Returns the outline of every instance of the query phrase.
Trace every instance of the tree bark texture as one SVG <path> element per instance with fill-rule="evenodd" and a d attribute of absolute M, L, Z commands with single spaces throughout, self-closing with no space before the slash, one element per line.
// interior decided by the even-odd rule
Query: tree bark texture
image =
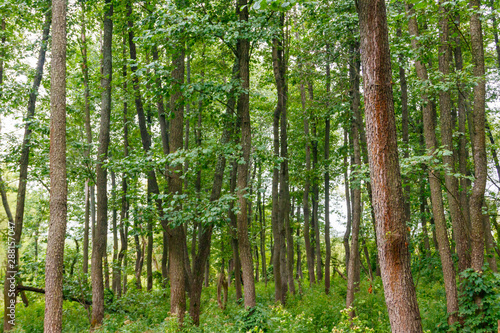
<path fill-rule="evenodd" d="M 361 54 L 363 69 L 367 143 L 373 198 L 373 202 L 378 240 L 377 244 L 383 284 L 392 332 L 422 332 L 420 317 L 411 271 L 405 218 L 403 194 L 399 167 L 392 87 L 392 80 L 385 1 L 381 0 L 361 0 L 358 4 L 360 22 Z"/>

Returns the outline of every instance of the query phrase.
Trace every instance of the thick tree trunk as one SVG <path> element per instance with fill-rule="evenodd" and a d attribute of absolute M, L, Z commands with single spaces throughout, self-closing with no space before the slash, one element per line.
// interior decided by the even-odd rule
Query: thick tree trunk
<path fill-rule="evenodd" d="M 63 264 L 67 214 L 66 144 L 66 0 L 52 0 L 52 20 L 53 28 L 51 62 L 51 106 L 50 139 L 50 216 L 47 246 L 45 273 L 45 301 L 44 332 L 51 333 L 58 333 L 62 331 L 62 315 L 63 295 L 62 291 L 63 277 Z"/>
<path fill-rule="evenodd" d="M 448 323 L 452 324 L 458 320 L 458 298 L 455 278 L 456 274 L 452 259 L 446 227 L 446 222 L 444 212 L 440 176 L 436 171 L 429 169 L 428 176 L 430 185 L 432 210 L 435 223 L 436 236 L 439 248 L 439 252 L 442 264 L 442 268 L 445 285 L 446 297 L 447 301 Z M 433 111 L 431 103 L 426 93 L 422 93 L 423 107 L 423 120 L 425 144 L 428 152 L 433 155 L 438 146 L 435 130 L 435 115 Z M 418 36 L 418 28 L 414 10 L 410 4 L 407 8 L 410 16 L 409 23 L 410 34 L 413 36 L 412 43 L 413 50 L 418 50 L 420 46 L 417 40 Z M 417 59 L 415 65 L 418 78 L 422 81 L 428 81 L 427 69 L 423 63 Z"/>
<path fill-rule="evenodd" d="M 392 81 L 385 2 L 381 0 L 363 0 L 358 3 L 359 14 L 364 86 L 367 142 L 370 170 L 370 175 L 373 191 L 373 206 L 376 219 L 377 244 L 387 307 L 391 324 L 392 332 L 422 332 L 420 317 L 410 266 L 410 257 L 408 248 L 403 195 L 399 168 L 392 88 Z"/>
<path fill-rule="evenodd" d="M 113 24 L 112 19 L 113 11 L 113 7 L 110 0 L 107 0 L 103 26 L 104 28 L 102 54 L 102 71 L 101 86 L 102 90 L 101 101 L 101 113 L 99 139 L 98 156 L 96 167 L 97 211 L 97 216 L 95 232 L 95 238 L 93 239 L 91 275 L 92 279 L 92 316 L 91 327 L 95 328 L 101 325 L 104 317 L 104 292 L 102 264 L 103 258 L 106 254 L 107 224 L 107 211 L 108 207 L 107 188 L 107 169 L 103 166 L 107 161 L 108 149 L 110 138 L 111 95 L 112 65 L 112 36 Z"/>
<path fill-rule="evenodd" d="M 243 274 L 244 292 L 244 303 L 246 308 L 252 308 L 256 305 L 255 293 L 255 289 L 251 248 L 248 233 L 247 204 L 247 198 L 248 172 L 250 160 L 251 144 L 251 130 L 249 106 L 249 77 L 250 43 L 248 38 L 239 38 L 237 41 L 237 48 L 236 52 L 239 63 L 239 74 L 241 81 L 243 91 L 239 96 L 237 107 L 237 113 L 240 121 L 241 129 L 241 134 L 242 160 L 238 166 L 238 175 L 237 179 L 238 197 L 240 212 L 237 217 L 238 242 Z M 236 6 L 236 13 L 240 22 L 248 22 L 249 14 L 249 10 L 247 0 L 239 0 Z"/>
<path fill-rule="evenodd" d="M 482 211 L 484 203 L 484 198 L 487 176 L 487 163 L 485 137 L 485 80 L 484 49 L 483 44 L 482 25 L 479 12 L 480 8 L 480 0 L 470 0 L 469 5 L 472 11 L 470 19 L 471 53 L 474 67 L 473 72 L 478 81 L 474 88 L 473 129 L 472 144 L 473 142 L 474 172 L 475 179 L 470 200 L 471 226 L 471 266 L 477 272 L 481 272 L 484 259 L 484 239 L 483 216 Z"/>
<path fill-rule="evenodd" d="M 13 304 L 15 310 L 15 295 L 9 292 L 10 280 L 15 279 L 19 268 L 19 258 L 18 247 L 20 243 L 23 229 L 24 213 L 27 183 L 28 170 L 30 150 L 31 122 L 34 116 L 37 97 L 43 74 L 43 70 L 52 17 L 52 13 L 49 8 L 45 14 L 45 18 L 42 35 L 42 42 L 38 57 L 35 75 L 29 97 L 26 118 L 25 129 L 21 149 L 21 154 L 19 162 L 20 167 L 15 216 L 13 221 L 14 235 L 12 241 L 14 241 L 14 259 L 9 261 L 9 267 L 6 271 L 4 286 L 4 310 Z M 9 311 L 4 311 L 4 332 L 11 331 L 14 327 L 10 322 Z M 3 85 L 3 57 L 1 63 L 0 85 Z M 3 34 L 1 42 L 3 48 L 6 41 L 5 33 Z M 2 31 L 5 32 L 5 20 L 2 20 Z M 10 264 L 13 264 L 12 268 Z"/>
<path fill-rule="evenodd" d="M 186 237 L 183 226 L 177 226 L 175 227 L 168 227 L 167 231 L 168 235 L 169 251 L 169 269 L 171 285 L 171 313 L 177 316 L 180 322 L 182 322 L 186 308 L 186 300 L 185 293 L 186 289 L 185 254 L 185 247 Z M 184 60 L 185 56 L 184 45 L 180 44 L 176 52 L 173 56 L 172 65 L 173 65 L 172 78 L 174 82 L 174 92 L 171 96 L 170 105 L 173 115 L 170 125 L 170 153 L 172 154 L 183 148 L 183 137 L 184 109 L 182 93 L 180 89 L 184 81 L 184 75 L 185 65 Z M 169 191 L 172 198 L 182 194 L 181 165 L 177 165 L 170 168 L 169 181 Z M 175 209 L 180 210 L 180 203 L 176 203 Z"/>

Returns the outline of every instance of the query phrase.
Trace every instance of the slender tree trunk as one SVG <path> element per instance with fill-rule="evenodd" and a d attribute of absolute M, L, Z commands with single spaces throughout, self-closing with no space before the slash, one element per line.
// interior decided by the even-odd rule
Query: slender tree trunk
<path fill-rule="evenodd" d="M 359 234 L 361 222 L 361 215 L 362 211 L 361 202 L 361 181 L 357 182 L 358 184 L 353 187 L 352 208 L 352 234 L 347 278 L 348 278 L 347 286 L 346 307 L 351 307 L 354 301 L 354 293 L 357 291 L 359 283 L 359 267 L 360 263 L 359 250 Z M 362 166 L 359 133 L 359 129 L 362 124 L 360 117 L 359 106 L 360 108 L 359 77 L 357 74 L 360 68 L 360 64 L 357 52 L 360 48 L 356 45 L 352 45 L 350 50 L 351 52 L 351 63 L 349 71 L 350 75 L 351 95 L 351 110 L 352 114 L 351 123 L 351 129 L 353 148 L 354 165 L 357 170 Z M 350 311 L 351 317 L 354 317 L 354 311 Z"/>
<path fill-rule="evenodd" d="M 458 165 L 460 174 L 464 176 L 468 174 L 467 165 L 468 155 L 467 145 L 466 126 L 467 115 L 464 96 L 464 88 L 462 83 L 458 80 L 457 84 L 458 92 L 457 104 L 458 112 L 458 129 L 460 136 L 458 142 Z M 464 216 L 466 225 L 466 229 L 467 241 L 466 246 L 470 249 L 470 208 L 468 190 L 468 180 L 463 177 L 459 181 L 460 191 L 460 200 L 461 212 Z M 456 71 L 462 72 L 463 67 L 462 53 L 461 46 L 461 37 L 457 36 L 454 41 L 455 42 L 454 55 Z M 455 18 L 456 26 L 455 32 L 458 32 L 460 21 L 460 17 L 457 13 Z M 467 253 L 469 265 L 470 265 L 470 254 L 468 251 Z"/>
<path fill-rule="evenodd" d="M 92 316 L 91 327 L 95 328 L 101 325 L 104 317 L 104 292 L 102 264 L 103 257 L 106 256 L 107 222 L 107 211 L 108 207 L 107 188 L 107 169 L 103 166 L 107 161 L 108 149 L 110 138 L 111 95 L 112 65 L 112 38 L 113 24 L 112 20 L 113 10 L 113 6 L 110 0 L 106 0 L 105 4 L 106 6 L 103 27 L 104 31 L 102 53 L 102 71 L 101 86 L 102 90 L 101 101 L 101 113 L 99 139 L 98 158 L 96 168 L 97 210 L 97 216 L 95 232 L 95 238 L 93 239 L 91 275 L 92 279 Z"/>
<path fill-rule="evenodd" d="M 118 291 L 117 296 L 121 298 L 122 292 L 125 294 L 127 277 L 126 268 L 126 257 L 128 249 L 128 229 L 127 220 L 129 203 L 127 197 L 127 189 L 128 185 L 127 182 L 128 178 L 125 171 L 122 175 L 122 195 L 121 200 L 120 223 L 120 241 L 121 245 L 118 257 L 117 283 Z M 128 143 L 128 105 L 127 98 L 124 97 L 123 107 L 123 157 L 128 158 L 129 141 Z M 127 87 L 127 81 L 126 46 L 127 42 L 125 36 L 123 39 L 123 60 L 122 75 L 124 80 L 123 85 L 124 96 L 128 96 L 127 95 L 128 90 Z M 121 285 L 122 277 L 121 276 L 123 271 L 123 291 Z"/>
<path fill-rule="evenodd" d="M 408 159 L 410 150 L 409 143 L 409 133 L 408 126 L 409 122 L 408 101 L 408 92 L 406 76 L 406 71 L 405 71 L 403 55 L 400 53 L 398 66 L 399 68 L 400 86 L 401 92 L 401 104 L 402 126 L 402 132 L 403 150 L 404 148 L 403 157 Z M 404 190 L 405 204 L 405 209 L 406 219 L 407 223 L 410 222 L 411 207 L 410 198 L 410 185 L 408 179 L 403 179 L 405 184 L 403 186 Z M 402 33 L 400 25 L 397 29 L 397 37 L 401 39 Z"/>
<path fill-rule="evenodd" d="M 115 173 L 112 169 L 110 171 L 111 175 L 112 185 L 112 221 L 113 243 L 113 250 L 112 273 L 112 289 L 115 295 L 117 296 L 120 282 L 120 279 L 118 273 L 120 269 L 118 265 L 118 233 L 117 216 L 116 201 L 117 203 L 116 194 L 116 177 Z"/>
<path fill-rule="evenodd" d="M 498 268 L 496 260 L 495 250 L 495 244 L 491 230 L 490 217 L 489 213 L 488 213 L 484 215 L 484 220 L 485 242 L 486 253 L 487 257 L 487 261 L 491 270 L 496 273 L 498 273 Z"/>
<path fill-rule="evenodd" d="M 319 219 L 319 181 L 317 173 L 318 167 L 318 151 L 317 128 L 317 119 L 314 119 L 312 123 L 312 134 L 313 138 L 312 144 L 313 166 L 312 200 L 313 210 L 312 223 L 314 231 L 314 236 L 316 268 L 316 275 L 319 282 L 323 277 L 322 270 L 321 249 L 320 242 Z M 313 84 L 309 83 L 309 87 L 310 99 L 313 100 L 313 92 L 312 85 Z"/>
<path fill-rule="evenodd" d="M 45 15 L 42 37 L 42 42 L 38 57 L 35 75 L 29 97 L 26 117 L 25 128 L 19 163 L 20 170 L 16 202 L 16 209 L 13 223 L 14 233 L 13 238 L 8 240 L 14 242 L 14 257 L 12 261 L 9 256 L 9 266 L 6 272 L 4 286 L 4 310 L 13 306 L 15 311 L 15 294 L 9 292 L 10 281 L 15 280 L 19 267 L 19 252 L 18 248 L 20 244 L 23 228 L 25 203 L 27 183 L 30 148 L 30 139 L 32 131 L 30 127 L 34 116 L 37 97 L 43 74 L 47 44 L 49 36 L 52 17 L 52 13 L 49 8 Z M 4 331 L 7 332 L 15 328 L 9 317 L 10 311 L 4 311 Z M 0 85 L 3 85 L 3 56 L 1 62 L 1 70 Z M 4 34 L 1 41 L 2 50 L 5 44 L 6 38 Z M 2 32 L 5 32 L 5 21 L 3 18 L 2 23 Z M 65 44 L 59 47 L 59 52 L 63 46 L 65 51 Z M 64 30 L 58 32 L 63 33 L 65 37 L 65 25 Z M 65 90 L 61 96 L 65 98 Z M 64 20 L 60 24 L 66 24 Z M 64 27 L 59 26 L 60 30 Z M 64 19 L 65 21 L 65 10 L 64 12 Z M 64 83 L 66 78 L 63 78 Z"/>
<path fill-rule="evenodd" d="M 391 83 L 392 81 L 385 1 L 377 0 L 361 0 L 358 5 L 360 22 L 360 29 L 363 70 L 366 122 L 367 144 L 370 166 L 370 175 L 373 191 L 373 206 L 376 219 L 377 244 L 387 307 L 391 324 L 392 332 L 422 332 L 420 317 L 410 266 L 410 257 L 408 248 L 403 195 L 399 167 L 394 109 Z"/>
<path fill-rule="evenodd" d="M 325 293 L 329 295 L 330 289 L 330 283 L 331 273 L 330 269 L 331 261 L 331 253 L 330 230 L 330 210 L 329 206 L 330 190 L 330 175 L 328 170 L 330 162 L 330 113 L 328 100 L 326 106 L 328 114 L 326 115 L 325 126 L 324 158 L 326 167 L 325 176 L 325 197 L 324 201 L 325 211 L 325 245 L 326 249 L 325 262 Z M 330 93 L 331 77 L 330 77 L 329 48 L 329 43 L 326 46 L 326 55 L 327 59 L 326 64 L 326 92 L 328 96 Z"/>
<path fill-rule="evenodd" d="M 441 130 L 442 146 L 453 153 L 443 155 L 443 162 L 449 168 L 449 172 L 445 172 L 445 180 L 447 191 L 447 195 L 450 212 L 459 262 L 458 269 L 460 273 L 470 266 L 468 240 L 466 230 L 467 226 L 464 216 L 460 208 L 460 198 L 457 178 L 451 175 L 455 173 L 455 162 L 453 138 L 453 131 L 454 123 L 452 120 L 452 107 L 451 94 L 449 90 L 441 90 L 439 94 L 440 110 Z M 449 11 L 444 4 L 440 4 L 440 20 L 439 24 L 440 28 L 439 70 L 442 74 L 445 82 L 450 73 L 451 51 L 449 43 Z"/>
<path fill-rule="evenodd" d="M 255 293 L 255 289 L 251 248 L 248 235 L 247 204 L 247 198 L 246 198 L 248 182 L 248 172 L 250 160 L 251 144 L 251 130 L 249 106 L 249 78 L 250 42 L 248 38 L 239 38 L 237 41 L 237 47 L 236 51 L 239 62 L 239 73 L 242 84 L 241 88 L 244 90 L 239 96 L 237 107 L 237 113 L 240 120 L 241 128 L 242 163 L 238 164 L 238 175 L 237 182 L 240 211 L 237 217 L 238 231 L 238 242 L 243 273 L 244 293 L 244 303 L 246 308 L 252 308 L 256 305 Z M 240 22 L 248 22 L 249 14 L 249 10 L 247 0 L 239 0 L 236 9 L 236 13 Z"/>
<path fill-rule="evenodd" d="M 348 270 L 350 258 L 349 259 L 350 254 L 349 237 L 350 239 L 352 221 L 351 212 L 352 212 L 351 207 L 351 203 L 349 181 L 348 171 L 349 167 L 348 156 L 348 151 L 345 152 L 344 159 L 344 168 L 345 166 L 344 177 L 345 190 L 346 202 L 347 218 L 346 225 L 346 230 L 343 237 L 343 240 L 345 252 L 345 261 L 346 271 L 348 275 Z M 347 149 L 349 147 L 348 138 L 349 135 L 347 130 L 344 128 L 344 145 Z"/>
<path fill-rule="evenodd" d="M 81 39 L 82 47 L 81 51 L 82 55 L 82 66 L 84 90 L 84 102 L 85 126 L 86 142 L 87 146 L 84 153 L 86 159 L 90 167 L 90 157 L 92 141 L 92 132 L 90 122 L 90 99 L 89 74 L 87 56 L 86 24 L 85 16 L 86 8 L 85 2 L 81 2 L 82 12 Z M 86 195 L 85 200 L 84 234 L 83 247 L 83 273 L 88 274 L 89 250 L 89 233 L 91 212 L 90 201 L 90 180 L 88 177 L 85 184 Z"/>
<path fill-rule="evenodd" d="M 474 148 L 473 152 L 474 162 L 474 174 L 475 178 L 470 199 L 471 227 L 471 266 L 477 272 L 481 272 L 484 259 L 484 239 L 483 216 L 482 211 L 484 203 L 484 198 L 487 176 L 487 163 L 485 137 L 485 80 L 484 49 L 483 44 L 482 25 L 479 12 L 480 6 L 480 0 L 470 0 L 469 5 L 472 11 L 470 19 L 471 53 L 474 67 L 473 72 L 478 81 L 474 88 L 473 127 L 472 143 Z"/>
<path fill-rule="evenodd" d="M 431 193 L 432 212 L 434 217 L 436 234 L 442 266 L 447 302 L 448 322 L 450 325 L 454 323 L 458 320 L 458 298 L 455 278 L 456 274 L 451 255 L 450 247 L 446 227 L 446 222 L 444 214 L 443 201 L 441 189 L 440 175 L 433 170 L 429 169 L 428 176 L 430 185 Z M 428 153 L 433 154 L 438 147 L 437 138 L 436 139 L 434 114 L 431 103 L 426 93 L 422 93 L 423 107 L 423 118 L 425 145 Z M 418 50 L 420 46 L 417 40 L 418 36 L 418 28 L 414 10 L 411 5 L 408 5 L 408 11 L 410 16 L 409 23 L 410 34 L 413 36 L 412 43 L 413 50 Z M 418 78 L 422 81 L 428 80 L 427 69 L 423 63 L 417 59 L 415 65 Z"/>
<path fill-rule="evenodd" d="M 281 256 L 286 256 L 286 253 L 282 251 L 282 247 L 286 245 L 281 233 L 284 213 L 283 199 L 284 191 L 283 183 L 281 183 L 281 188 L 279 188 L 281 173 L 283 171 L 283 163 L 281 166 L 281 172 L 276 161 L 280 158 L 280 118 L 285 107 L 286 100 L 284 83 L 284 69 L 282 43 L 278 38 L 274 38 L 273 41 L 272 51 L 273 67 L 277 90 L 278 99 L 273 118 L 273 143 L 275 164 L 273 168 L 272 189 L 272 228 L 274 239 L 273 264 L 273 273 L 275 285 L 275 301 L 285 305 L 287 288 L 286 281 L 286 277 L 282 275 L 284 270 L 281 266 L 283 261 Z M 281 37 L 283 37 L 282 30 L 281 31 Z"/>
<path fill-rule="evenodd" d="M 311 150 L 310 143 L 309 120 L 309 113 L 306 108 L 306 97 L 304 84 L 303 81 L 300 85 L 301 99 L 303 115 L 305 141 L 305 148 L 306 154 L 305 165 L 306 169 L 304 190 L 303 197 L 304 223 L 304 238 L 308 271 L 309 281 L 310 286 L 315 283 L 314 262 L 314 254 L 311 247 L 310 236 L 310 213 L 309 198 L 311 166 Z"/>
<path fill-rule="evenodd" d="M 57 333 L 62 331 L 62 315 L 63 293 L 62 294 L 64 246 L 66 229 L 67 209 L 66 149 L 66 0 L 52 0 L 52 20 L 53 28 L 51 62 L 51 102 L 50 147 L 50 219 L 48 235 L 45 274 L 45 301 L 44 332 Z"/>

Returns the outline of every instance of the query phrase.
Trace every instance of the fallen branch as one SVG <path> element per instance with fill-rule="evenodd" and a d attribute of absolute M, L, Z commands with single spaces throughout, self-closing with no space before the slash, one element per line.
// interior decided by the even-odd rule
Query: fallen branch
<path fill-rule="evenodd" d="M 19 291 L 29 291 L 38 293 L 45 294 L 45 290 L 41 288 L 31 287 L 19 285 L 17 287 L 18 292 Z M 88 305 L 92 305 L 92 302 L 87 301 L 83 299 L 79 299 L 71 296 L 67 296 L 63 294 L 63 299 L 65 300 L 77 302 L 81 304 Z"/>

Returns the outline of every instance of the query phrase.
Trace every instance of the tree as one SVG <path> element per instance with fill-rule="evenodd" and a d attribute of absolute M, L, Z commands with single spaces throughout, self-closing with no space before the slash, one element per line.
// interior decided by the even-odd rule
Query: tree
<path fill-rule="evenodd" d="M 405 221 L 404 202 L 399 168 L 392 88 L 391 84 L 392 80 L 385 1 L 375 0 L 363 0 L 358 2 L 358 9 L 360 22 L 361 58 L 363 70 L 367 142 L 370 170 L 370 176 L 373 192 L 373 204 L 376 220 L 377 244 L 385 295 L 392 332 L 422 332 L 420 317 L 410 266 L 410 259 Z"/>
<path fill-rule="evenodd" d="M 45 305 L 44 332 L 56 333 L 62 331 L 62 311 L 63 295 L 62 290 L 63 276 L 62 271 L 63 265 L 67 212 L 66 145 L 66 0 L 53 0 L 52 5 L 52 24 L 53 28 L 52 39 L 51 78 L 51 115 L 50 148 L 50 220 L 47 247 L 47 253 L 45 283 Z"/>
<path fill-rule="evenodd" d="M 101 325 L 104 317 L 104 296 L 103 273 L 102 269 L 103 265 L 103 258 L 106 254 L 108 198 L 107 197 L 107 170 L 104 165 L 107 159 L 110 136 L 111 100 L 112 60 L 112 42 L 113 24 L 112 20 L 113 10 L 113 6 L 110 0 L 105 1 L 105 12 L 103 26 L 102 71 L 101 87 L 102 89 L 98 157 L 96 168 L 97 210 L 97 216 L 95 232 L 95 236 L 93 240 L 92 261 L 92 300 L 93 304 L 92 309 L 92 316 L 91 327 L 95 328 Z"/>

